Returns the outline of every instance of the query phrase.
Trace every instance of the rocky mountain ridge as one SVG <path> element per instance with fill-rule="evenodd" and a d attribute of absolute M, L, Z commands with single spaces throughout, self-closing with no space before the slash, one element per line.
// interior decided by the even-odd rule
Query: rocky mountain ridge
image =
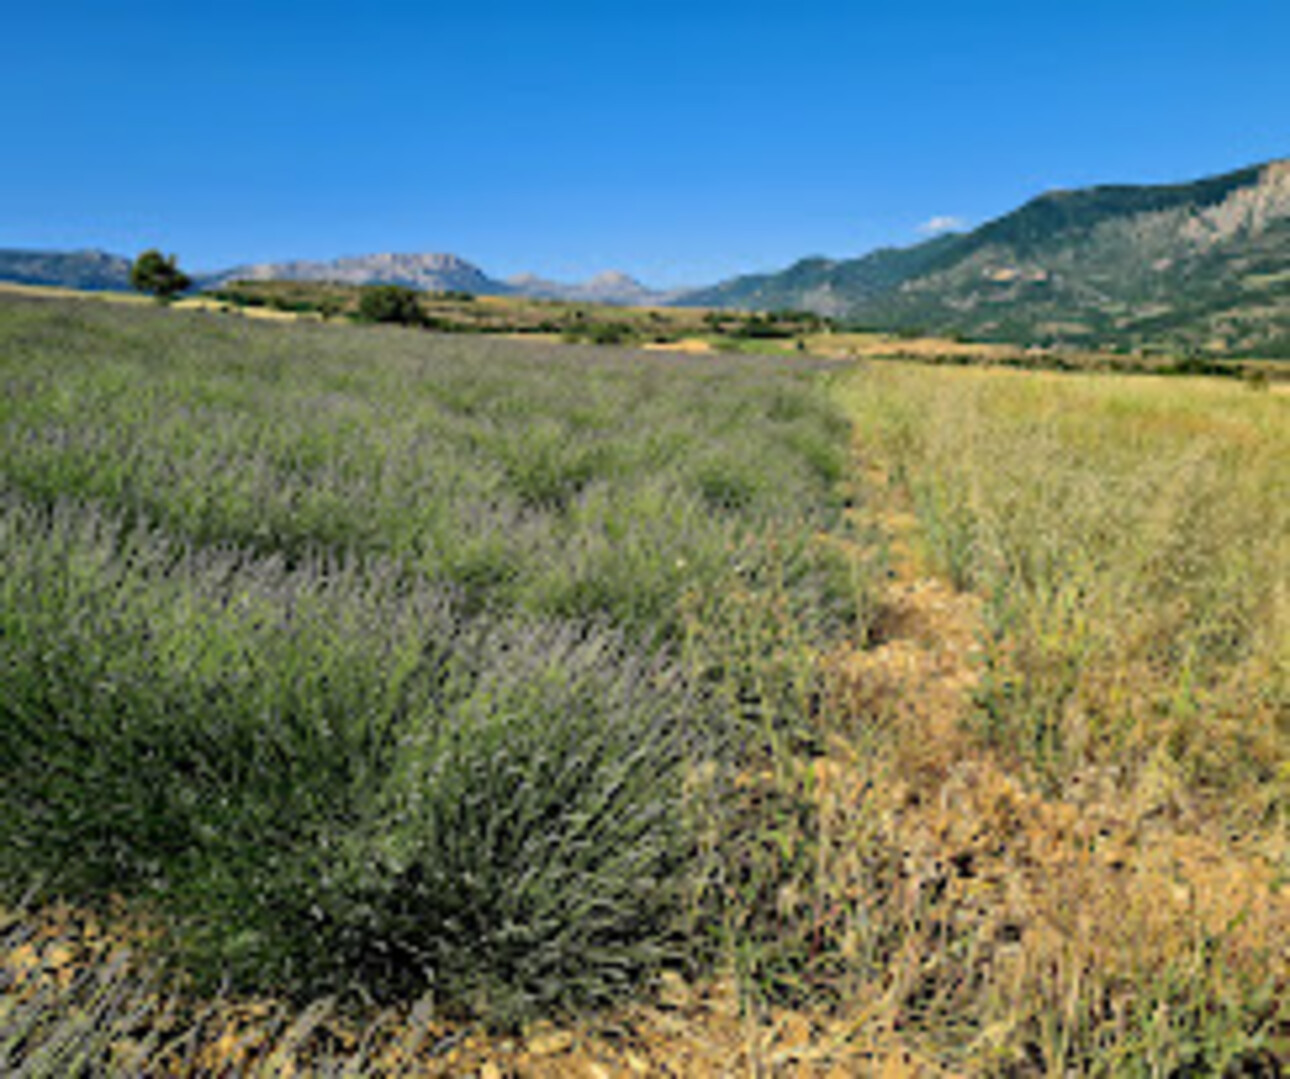
<path fill-rule="evenodd" d="M 323 281 L 354 285 L 389 284 L 427 291 L 458 291 L 483 295 L 506 293 L 508 289 L 474 265 L 453 254 L 431 253 L 381 253 L 320 261 L 301 260 L 243 265 L 199 278 L 202 287 L 214 287 L 237 280 L 264 281 L 268 280 Z"/>
<path fill-rule="evenodd" d="M 686 295 L 687 290 L 658 290 L 645 285 L 635 278 L 620 271 L 605 271 L 583 282 L 572 283 L 556 281 L 531 274 L 518 275 L 507 279 L 505 283 L 515 293 L 534 298 L 629 306 L 664 306 Z"/>
<path fill-rule="evenodd" d="M 244 264 L 214 272 L 194 274 L 198 288 L 217 288 L 235 281 L 324 281 L 350 285 L 393 284 L 424 291 L 469 293 L 475 295 L 510 295 L 588 303 L 634 306 L 663 306 L 683 296 L 684 290 L 655 290 L 622 271 L 605 271 L 583 282 L 562 282 L 527 274 L 500 281 L 458 255 L 442 253 L 380 253 L 325 260 L 298 260 Z M 0 281 L 95 290 L 129 290 L 131 259 L 99 251 L 71 252 L 0 250 Z"/>

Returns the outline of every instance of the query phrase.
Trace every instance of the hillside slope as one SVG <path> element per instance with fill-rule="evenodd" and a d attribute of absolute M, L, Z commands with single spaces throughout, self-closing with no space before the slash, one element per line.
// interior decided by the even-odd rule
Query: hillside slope
<path fill-rule="evenodd" d="M 691 297 L 710 305 L 806 307 L 882 328 L 911 328 L 1022 343 L 1090 345 L 1290 356 L 1290 163 L 1288 159 L 1186 184 L 1155 186 L 1109 186 L 1047 193 L 972 232 L 842 262 L 809 261 L 758 279 L 738 279 Z"/>
<path fill-rule="evenodd" d="M 806 309 L 830 316 L 846 315 L 859 304 L 881 296 L 924 271 L 954 249 L 962 237 L 948 234 L 908 248 L 883 248 L 857 259 L 837 261 L 819 257 L 805 258 L 779 273 L 740 276 L 717 285 L 688 292 L 676 302 L 685 306 L 728 307 L 764 310 Z"/>

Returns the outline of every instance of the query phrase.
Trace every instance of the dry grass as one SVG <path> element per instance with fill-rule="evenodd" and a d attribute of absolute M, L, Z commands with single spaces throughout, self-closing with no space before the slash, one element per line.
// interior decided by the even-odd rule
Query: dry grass
<path fill-rule="evenodd" d="M 886 358 L 898 356 L 914 359 L 957 359 L 979 363 L 997 362 L 1016 355 L 1021 351 L 1017 346 L 956 341 L 928 336 L 913 337 L 877 332 L 839 332 L 808 335 L 806 339 L 809 350 L 814 354 L 857 359 Z"/>
<path fill-rule="evenodd" d="M 263 307 L 246 307 L 238 310 L 238 314 L 252 318 L 278 322 L 319 321 L 321 317 L 316 313 L 286 311 Z M 219 301 L 199 296 L 194 296 L 175 301 L 171 306 L 176 309 L 225 313 L 229 312 L 228 305 Z"/>
<path fill-rule="evenodd" d="M 42 299 L 64 299 L 91 300 L 113 304 L 140 305 L 155 305 L 156 301 L 150 297 L 137 293 L 117 291 L 89 291 L 42 285 L 28 285 L 12 282 L 0 282 L 0 292 Z M 247 308 L 238 312 L 249 317 L 277 321 L 316 321 L 320 318 L 316 313 L 283 311 L 267 308 Z M 192 296 L 177 300 L 167 305 L 174 309 L 194 311 L 227 312 L 228 306 L 222 302 L 201 296 Z"/>
<path fill-rule="evenodd" d="M 738 987 L 730 979 L 698 987 L 671 976 L 659 985 L 653 1002 L 556 1024 L 543 1021 L 505 1035 L 442 1020 L 428 998 L 410 1006 L 362 1016 L 341 1012 L 333 1000 L 322 1000 L 300 1011 L 271 998 L 196 998 L 148 973 L 130 950 L 148 932 L 136 921 L 103 919 L 61 905 L 24 918 L 0 912 L 0 1063 L 67 1074 L 75 1061 L 93 1062 L 94 1074 L 207 1075 L 372 1075 L 581 1077 L 769 1075 L 839 1077 L 874 1074 L 897 1077 L 939 1073 L 939 1069 L 911 1053 L 872 1015 L 837 1016 L 776 1007 L 750 1012 Z M 24 1058 L 11 1039 L 22 1028 L 25 1008 L 60 1025 L 53 1038 L 41 1031 L 42 1055 Z"/>
<path fill-rule="evenodd" d="M 684 338 L 674 342 L 648 343 L 643 346 L 646 350 L 655 351 L 697 353 L 704 354 L 714 352 L 711 342 L 698 338 Z"/>
<path fill-rule="evenodd" d="M 15 282 L 0 282 L 0 293 L 8 293 L 19 296 L 50 299 L 94 299 L 109 303 L 146 304 L 156 302 L 138 293 L 107 291 L 93 292 L 53 286 L 35 285 L 28 285 Z"/>
<path fill-rule="evenodd" d="M 1287 710 L 1287 492 L 1290 433 L 1284 401 L 1219 383 L 1112 379 L 886 366 L 862 371 L 845 390 L 859 422 L 860 451 L 878 470 L 899 571 L 888 602 L 898 639 L 839 661 L 844 713 L 879 721 L 870 773 L 884 794 L 873 800 L 870 847 L 886 848 L 901 867 L 880 906 L 892 912 L 903 887 L 910 914 L 898 937 L 903 962 L 888 971 L 910 1032 L 972 1072 L 1158 1074 L 1263 1066 L 1290 1049 L 1290 897 L 1286 893 L 1289 714 Z M 964 596 L 925 576 L 929 566 L 980 596 Z"/>

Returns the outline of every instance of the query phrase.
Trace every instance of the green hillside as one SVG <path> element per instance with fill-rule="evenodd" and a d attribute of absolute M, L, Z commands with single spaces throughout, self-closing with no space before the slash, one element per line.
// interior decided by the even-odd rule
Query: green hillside
<path fill-rule="evenodd" d="M 883 248 L 858 259 L 839 261 L 818 257 L 806 258 L 780 273 L 741 276 L 715 286 L 690 292 L 681 301 L 685 306 L 730 307 L 769 310 L 806 309 L 832 316 L 846 313 L 858 303 L 879 297 L 937 264 L 956 249 L 963 237 L 948 234 L 909 248 Z"/>
<path fill-rule="evenodd" d="M 1290 357 L 1290 162 L 1277 162 L 1191 183 L 1159 186 L 1105 186 L 1047 193 L 966 235 L 944 237 L 899 251 L 886 250 L 845 262 L 806 261 L 777 274 L 738 279 L 694 295 L 706 305 L 811 308 L 879 329 L 910 329 L 1016 343 Z"/>

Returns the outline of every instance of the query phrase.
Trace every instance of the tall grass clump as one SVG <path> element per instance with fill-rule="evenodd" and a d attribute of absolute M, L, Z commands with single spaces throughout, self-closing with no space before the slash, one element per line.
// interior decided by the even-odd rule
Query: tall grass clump
<path fill-rule="evenodd" d="M 198 978 L 253 989 L 385 999 L 432 992 L 442 1008 L 509 1024 L 536 1013 L 610 1001 L 662 964 L 711 954 L 711 884 L 729 822 L 719 798 L 744 768 L 810 730 L 819 650 L 830 632 L 864 634 L 869 614 L 856 583 L 870 570 L 828 538 L 840 529 L 847 427 L 820 389 L 818 372 L 749 359 L 694 361 L 367 328 L 251 325 L 235 320 L 83 304 L 6 301 L 0 305 L 0 580 L 0 884 L 11 897 L 32 885 L 94 907 L 117 895 L 155 916 Z"/>

